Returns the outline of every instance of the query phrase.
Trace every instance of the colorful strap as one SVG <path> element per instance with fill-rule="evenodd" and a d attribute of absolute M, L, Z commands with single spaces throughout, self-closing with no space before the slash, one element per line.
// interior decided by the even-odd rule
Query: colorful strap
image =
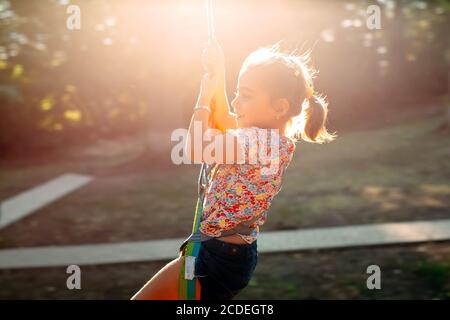
<path fill-rule="evenodd" d="M 184 260 L 181 265 L 179 277 L 179 300 L 196 300 L 196 279 L 195 277 L 191 280 L 185 278 L 185 265 Z M 198 258 L 198 254 L 201 246 L 201 242 L 193 241 L 188 241 L 185 247 L 182 251 L 182 257 L 191 256 Z M 202 210 L 202 202 L 198 198 L 196 209 L 193 227 L 193 234 L 197 231 L 199 227 L 201 214 Z"/>
<path fill-rule="evenodd" d="M 199 197 L 197 202 L 191 236 L 199 232 L 200 225 L 203 208 L 204 195 L 208 184 L 209 173 L 211 172 L 211 168 L 204 163 L 203 162 L 201 169 L 198 182 L 199 186 Z M 196 300 L 196 278 L 186 279 L 185 274 L 186 267 L 185 258 L 184 258 L 180 268 L 179 281 L 179 300 Z M 181 255 L 184 257 L 190 256 L 195 257 L 195 261 L 197 260 L 201 246 L 201 239 L 190 237 L 184 247 L 181 251 Z"/>

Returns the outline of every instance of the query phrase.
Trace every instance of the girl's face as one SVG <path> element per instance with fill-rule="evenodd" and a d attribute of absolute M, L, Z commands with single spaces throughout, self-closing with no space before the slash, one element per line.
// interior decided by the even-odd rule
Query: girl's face
<path fill-rule="evenodd" d="M 241 128 L 256 126 L 262 128 L 277 128 L 276 120 L 278 114 L 278 118 L 280 113 L 276 111 L 272 105 L 269 94 L 264 90 L 257 76 L 258 75 L 257 71 L 251 70 L 241 70 L 238 80 L 237 90 L 231 104 L 236 114 L 238 127 Z"/>

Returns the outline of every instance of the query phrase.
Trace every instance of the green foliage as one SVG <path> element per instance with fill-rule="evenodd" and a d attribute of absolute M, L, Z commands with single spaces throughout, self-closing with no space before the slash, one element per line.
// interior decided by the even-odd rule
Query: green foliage
<path fill-rule="evenodd" d="M 422 261 L 417 263 L 414 269 L 417 274 L 424 279 L 430 288 L 434 291 L 435 298 L 446 299 L 450 299 L 450 262 L 446 263 L 441 263 L 429 261 Z"/>
<path fill-rule="evenodd" d="M 70 1 L 81 8 L 81 30 L 66 29 L 67 5 L 65 1 L 45 0 L 0 0 L 0 148 L 3 156 L 9 151 L 19 148 L 27 151 L 32 145 L 39 149 L 44 145 L 61 145 L 103 136 L 115 136 L 155 127 L 182 126 L 183 117 L 187 118 L 197 93 L 201 69 L 199 47 L 205 36 L 204 26 L 198 22 L 204 10 L 194 5 L 194 1 L 181 5 L 176 2 L 135 0 L 126 2 L 120 0 Z M 291 37 L 295 42 L 308 44 L 317 43 L 313 51 L 313 62 L 321 72 L 315 85 L 330 98 L 331 114 L 337 124 L 345 126 L 377 115 L 380 107 L 395 104 L 394 100 L 416 101 L 420 98 L 428 98 L 447 93 L 449 51 L 448 38 L 450 5 L 448 1 L 395 1 L 387 1 L 380 4 L 382 11 L 382 30 L 369 30 L 365 27 L 366 7 L 375 1 L 305 1 L 291 1 L 295 31 Z M 231 77 L 235 79 L 244 55 L 272 38 L 272 25 L 258 35 L 241 20 L 236 20 L 236 25 L 244 31 L 242 35 L 231 34 L 237 30 L 218 19 L 216 29 L 224 46 Z M 284 38 L 286 27 L 284 23 L 275 35 L 279 38 Z M 177 124 L 172 116 L 182 114 Z M 236 10 L 242 11 L 238 5 L 242 2 L 235 2 Z M 248 19 L 258 18 L 249 12 Z M 240 53 L 228 49 L 239 47 Z"/>

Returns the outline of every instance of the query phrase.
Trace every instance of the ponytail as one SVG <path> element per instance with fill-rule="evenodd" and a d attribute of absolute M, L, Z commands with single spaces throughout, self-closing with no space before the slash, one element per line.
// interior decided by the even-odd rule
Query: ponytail
<path fill-rule="evenodd" d="M 329 133 L 325 127 L 328 112 L 327 103 L 324 97 L 316 95 L 312 95 L 309 99 L 305 99 L 304 104 L 303 102 L 301 113 L 297 116 L 291 118 L 288 122 L 287 133 L 292 139 L 297 140 L 301 139 L 308 142 L 320 144 L 333 141 L 336 137 L 335 133 Z"/>

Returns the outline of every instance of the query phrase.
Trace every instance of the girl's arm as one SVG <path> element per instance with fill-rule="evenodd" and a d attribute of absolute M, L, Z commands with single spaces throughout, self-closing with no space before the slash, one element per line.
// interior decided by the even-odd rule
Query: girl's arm
<path fill-rule="evenodd" d="M 185 149 L 189 157 L 190 162 L 197 163 L 197 164 L 203 162 L 204 134 L 209 127 L 208 125 L 210 118 L 210 114 L 207 110 L 199 109 L 195 110 L 191 118 L 186 141 L 186 147 Z M 200 97 L 196 105 L 208 105 L 204 103 Z"/>
<path fill-rule="evenodd" d="M 233 135 L 229 135 L 225 133 L 221 133 L 217 130 L 209 130 L 210 135 L 204 135 L 210 128 L 210 114 L 208 110 L 202 109 L 196 109 L 191 119 L 186 140 L 185 149 L 185 154 L 191 162 L 198 164 L 205 162 L 209 164 L 216 163 L 225 163 L 231 160 L 233 164 L 243 157 L 242 152 L 238 145 L 237 137 Z M 214 77 L 210 78 L 209 74 L 205 74 L 202 79 L 200 92 L 196 106 L 209 106 L 214 93 L 217 91 L 218 79 Z M 203 152 L 206 146 L 211 144 L 220 148 L 216 150 L 214 159 L 203 157 Z M 231 149 L 227 148 L 231 145 Z"/>
<path fill-rule="evenodd" d="M 228 129 L 237 129 L 236 115 L 230 111 L 230 108 L 226 93 L 225 71 L 223 71 L 219 78 L 218 88 L 217 89 L 214 96 L 215 100 L 215 106 L 212 119 L 213 127 L 218 129 L 224 132 Z"/>

